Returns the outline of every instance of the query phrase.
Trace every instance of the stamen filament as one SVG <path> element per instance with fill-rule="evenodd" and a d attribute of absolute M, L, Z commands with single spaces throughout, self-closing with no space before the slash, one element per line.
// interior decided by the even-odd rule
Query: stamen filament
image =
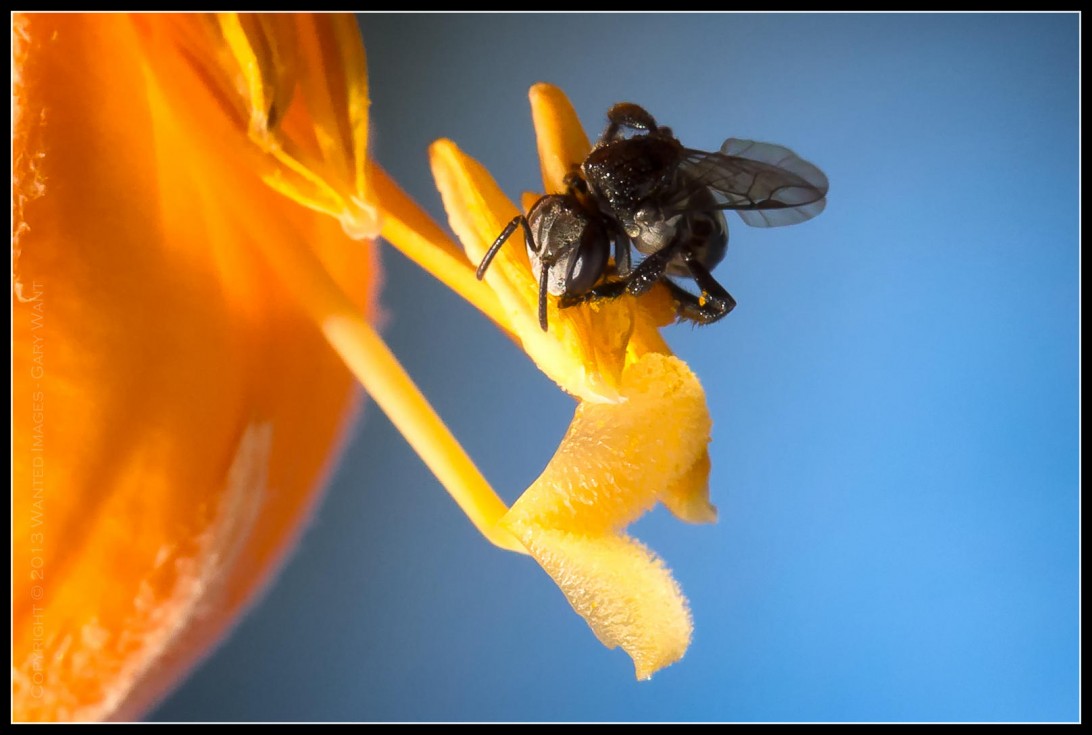
<path fill-rule="evenodd" d="M 521 553 L 528 553 L 509 531 L 500 527 L 498 522 L 508 509 L 428 402 L 382 339 L 328 272 L 316 254 L 303 241 L 277 236 L 275 221 L 247 211 L 231 211 L 225 226 L 238 230 L 238 241 L 255 243 L 255 251 L 323 333 L 326 339 L 378 407 L 382 410 L 483 536 L 497 547 Z M 240 180 L 225 182 L 225 188 L 243 190 L 248 184 L 236 168 L 228 166 L 222 170 L 226 178 Z M 167 125 L 180 123 L 168 117 L 163 122 Z M 232 155 L 225 144 L 224 156 Z M 467 262 L 464 267 L 474 276 Z"/>
<path fill-rule="evenodd" d="M 281 192 L 313 209 L 340 219 L 341 215 L 347 204 L 344 197 L 331 186 L 326 180 L 300 161 L 277 141 L 256 141 L 261 144 L 264 151 L 271 155 L 289 171 L 299 176 L 302 181 L 314 187 L 313 193 L 305 193 L 299 185 L 284 178 L 280 181 L 265 176 L 266 182 Z"/>
<path fill-rule="evenodd" d="M 480 532 L 492 543 L 504 549 L 526 553 L 526 549 L 508 532 L 496 524 L 509 509 L 491 487 L 380 337 L 369 324 L 351 309 L 340 313 L 328 313 L 320 322 L 324 335 L 378 406 L 387 416 Z M 346 306 L 353 306 L 345 298 Z"/>
<path fill-rule="evenodd" d="M 523 546 L 507 531 L 496 524 L 509 509 L 491 487 L 383 341 L 325 269 L 315 254 L 302 244 L 258 248 L 268 264 L 320 328 L 327 340 L 377 405 L 387 416 L 476 527 L 491 543 L 508 550 L 527 553 Z M 247 220 L 251 230 L 267 227 L 260 216 Z M 285 240 L 270 237 L 258 239 L 267 243 L 279 243 Z"/>
<path fill-rule="evenodd" d="M 243 26 L 241 19 L 237 13 L 221 13 L 216 16 L 227 47 L 238 64 L 246 83 L 248 101 L 251 108 L 249 121 L 252 138 L 257 134 L 266 135 L 265 116 L 270 106 L 266 88 L 266 81 L 262 75 L 262 67 Z"/>
<path fill-rule="evenodd" d="M 476 278 L 475 269 L 461 248 L 449 238 L 421 208 L 374 162 L 368 171 L 373 194 L 383 212 L 381 236 L 408 258 L 478 309 L 513 338 L 517 340 L 509 325 L 509 318 L 492 290 Z"/>

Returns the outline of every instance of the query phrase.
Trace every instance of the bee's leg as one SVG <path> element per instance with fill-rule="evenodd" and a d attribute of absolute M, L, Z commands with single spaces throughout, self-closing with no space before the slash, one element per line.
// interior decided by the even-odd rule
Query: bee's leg
<path fill-rule="evenodd" d="M 488 249 L 477 269 L 476 276 L 478 280 L 482 280 L 489 266 L 501 247 L 510 237 L 518 226 L 522 225 L 527 246 L 537 252 L 531 232 L 526 218 L 522 214 L 514 217 L 502 231 Z"/>
<path fill-rule="evenodd" d="M 567 308 L 588 302 L 617 298 L 626 293 L 628 281 L 624 279 L 603 283 L 582 294 L 566 294 L 561 297 L 559 303 L 559 308 Z"/>
<path fill-rule="evenodd" d="M 622 278 L 626 278 L 630 275 L 632 266 L 631 260 L 630 241 L 627 235 L 619 229 L 613 235 L 614 251 L 615 256 L 614 263 L 616 273 Z"/>
<path fill-rule="evenodd" d="M 609 142 L 617 139 L 622 129 L 650 132 L 659 128 L 651 114 L 638 105 L 631 103 L 617 103 L 607 111 L 608 124 L 601 137 L 599 142 Z"/>
<path fill-rule="evenodd" d="M 667 283 L 676 302 L 679 316 L 684 319 L 702 324 L 710 324 L 726 316 L 736 305 L 736 301 L 713 277 L 707 268 L 695 259 L 689 251 L 684 251 L 683 258 L 695 282 L 701 290 L 701 296 L 696 296 L 672 283 Z"/>
<path fill-rule="evenodd" d="M 627 284 L 626 292 L 635 296 L 641 295 L 651 289 L 655 284 L 663 279 L 664 273 L 671 261 L 677 254 L 679 248 L 678 243 L 673 243 L 646 257 L 629 275 L 625 280 Z"/>
<path fill-rule="evenodd" d="M 687 291 L 673 282 L 665 280 L 665 285 L 668 289 L 675 304 L 678 319 L 682 321 L 688 321 L 704 325 L 713 323 L 724 317 L 729 312 L 711 308 L 710 301 L 703 304 L 698 296 Z"/>

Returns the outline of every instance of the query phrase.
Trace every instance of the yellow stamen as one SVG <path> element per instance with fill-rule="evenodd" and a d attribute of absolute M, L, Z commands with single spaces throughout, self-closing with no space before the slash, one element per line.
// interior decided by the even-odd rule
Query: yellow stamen
<path fill-rule="evenodd" d="M 263 180 L 275 190 L 309 208 L 336 217 L 350 236 L 357 239 L 375 237 L 377 218 L 366 176 L 367 112 L 366 63 L 353 18 L 338 16 L 299 16 L 292 25 L 279 16 L 225 13 L 216 16 L 218 28 L 241 78 L 242 89 L 238 90 L 247 103 L 248 137 L 280 165 L 264 172 Z M 320 121 L 300 136 L 280 123 L 288 116 L 297 90 L 312 120 Z M 299 67 L 300 80 L 290 75 L 298 66 L 287 62 L 298 50 L 323 62 Z"/>
<path fill-rule="evenodd" d="M 312 251 L 304 246 L 264 248 L 260 251 L 286 287 L 291 290 L 367 392 L 441 483 L 479 531 L 492 543 L 504 549 L 526 553 L 524 547 L 497 523 L 508 509 L 467 455 L 380 337 L 329 275 Z"/>
<path fill-rule="evenodd" d="M 481 311 L 514 338 L 505 313 L 493 290 L 476 278 L 475 270 L 460 247 L 450 239 L 430 217 L 398 187 L 379 166 L 372 164 L 369 176 L 375 197 L 383 213 L 381 235 L 404 255 Z"/>
<path fill-rule="evenodd" d="M 308 314 L 366 391 L 445 488 L 479 531 L 492 543 L 504 549 L 525 553 L 525 548 L 497 523 L 508 511 L 507 506 L 491 487 L 380 337 L 325 268 L 315 253 L 300 240 L 279 238 L 269 231 L 276 224 L 249 211 L 236 211 L 225 225 L 238 229 L 240 241 L 261 243 L 258 253 Z M 240 179 L 233 184 L 241 189 L 247 184 L 235 167 L 225 167 L 221 175 Z M 227 141 L 218 141 L 224 156 L 234 155 Z M 167 119 L 164 124 L 184 125 L 180 120 Z"/>

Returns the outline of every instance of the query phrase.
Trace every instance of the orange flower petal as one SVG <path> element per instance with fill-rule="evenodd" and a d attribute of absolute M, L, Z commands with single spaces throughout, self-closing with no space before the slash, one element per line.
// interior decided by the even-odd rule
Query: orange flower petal
<path fill-rule="evenodd" d="M 339 221 L 287 202 L 262 181 L 247 152 L 226 156 L 217 135 L 245 142 L 248 122 L 234 116 L 223 91 L 189 71 L 177 77 L 193 124 L 182 124 L 148 65 L 186 58 L 165 47 L 149 58 L 149 38 L 176 38 L 177 22 L 216 29 L 200 16 L 61 15 L 23 15 L 15 18 L 13 159 L 15 208 L 13 338 L 13 720 L 130 718 L 139 715 L 222 634 L 282 559 L 315 500 L 354 402 L 354 381 L 317 328 L 257 257 L 263 247 L 310 247 L 369 312 L 378 272 L 373 250 L 363 242 L 347 247 Z M 245 225 L 256 216 L 264 222 L 260 240 Z M 211 59 L 224 47 L 197 46 Z M 339 188 L 350 202 L 356 183 Z"/>

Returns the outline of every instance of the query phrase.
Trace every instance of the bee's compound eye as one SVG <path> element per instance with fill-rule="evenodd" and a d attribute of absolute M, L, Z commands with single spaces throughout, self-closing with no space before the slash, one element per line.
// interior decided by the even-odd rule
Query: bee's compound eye
<path fill-rule="evenodd" d="M 580 243 L 577 247 L 566 281 L 566 292 L 571 295 L 577 295 L 585 293 L 593 288 L 605 271 L 609 255 L 610 242 L 602 228 L 590 224 L 583 231 Z"/>

